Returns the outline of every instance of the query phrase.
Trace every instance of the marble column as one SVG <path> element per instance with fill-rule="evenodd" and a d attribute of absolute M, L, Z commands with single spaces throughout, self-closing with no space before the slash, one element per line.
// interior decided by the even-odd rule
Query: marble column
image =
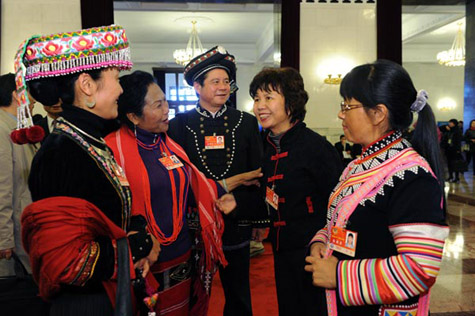
<path fill-rule="evenodd" d="M 466 34 L 465 32 L 466 40 L 466 60 L 465 71 L 464 94 L 464 130 L 468 128 L 471 120 L 475 118 L 475 1 L 467 1 L 466 6 Z"/>

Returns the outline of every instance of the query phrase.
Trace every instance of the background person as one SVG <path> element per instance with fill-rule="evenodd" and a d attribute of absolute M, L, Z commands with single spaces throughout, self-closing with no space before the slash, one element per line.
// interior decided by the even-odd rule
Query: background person
<path fill-rule="evenodd" d="M 345 166 L 352 160 L 351 151 L 352 153 L 351 145 L 346 142 L 346 138 L 345 135 L 340 135 L 340 141 L 334 144 L 335 147 L 338 153 L 343 164 L 343 166 Z"/>
<path fill-rule="evenodd" d="M 45 138 L 52 132 L 54 128 L 54 124 L 62 112 L 61 101 L 58 102 L 50 105 L 51 104 L 43 104 L 44 109 L 47 114 L 46 116 L 36 120 L 35 125 L 41 126 L 45 132 Z M 50 100 L 46 100 L 43 102 L 51 102 Z M 44 140 L 44 138 L 42 142 L 43 144 Z"/>
<path fill-rule="evenodd" d="M 168 135 L 184 149 L 192 163 L 210 179 L 217 181 L 242 173 L 259 169 L 262 157 L 262 143 L 259 137 L 257 122 L 252 115 L 237 110 L 227 104 L 231 91 L 235 84 L 236 67 L 234 58 L 222 46 L 217 46 L 191 60 L 185 67 L 184 76 L 188 84 L 194 88 L 199 98 L 196 108 L 185 113 L 177 115 L 170 123 Z M 252 315 L 252 309 L 249 279 L 250 249 L 250 242 L 256 222 L 261 217 L 266 217 L 258 186 L 241 186 L 232 191 L 237 203 L 237 208 L 230 214 L 224 216 L 225 228 L 223 235 L 223 249 L 228 264 L 226 268 L 220 267 L 220 277 L 225 295 L 224 315 L 234 315 L 243 316 Z M 211 148 L 212 140 L 218 136 L 224 136 L 223 146 Z M 263 238 L 260 230 L 254 230 L 257 240 Z"/>
<path fill-rule="evenodd" d="M 31 196 L 28 186 L 28 177 L 32 160 L 36 150 L 35 145 L 31 144 L 18 145 L 13 143 L 10 137 L 10 132 L 17 127 L 17 109 L 20 101 L 16 92 L 15 75 L 10 73 L 0 76 L 0 159 L 2 166 L 0 169 L 0 277 L 10 276 L 15 275 L 14 268 L 14 260 L 1 260 L 2 259 L 11 259 L 12 252 L 16 253 L 29 273 L 31 272 L 28 256 L 25 252 L 21 243 L 20 218 L 24 208 L 31 203 Z M 35 102 L 31 99 L 32 103 L 28 104 L 31 113 Z"/>
<path fill-rule="evenodd" d="M 447 125 L 445 154 L 446 154 L 449 176 L 448 182 L 457 183 L 460 181 L 459 175 L 460 173 L 459 167 L 456 163 L 458 160 L 463 159 L 461 152 L 461 148 L 463 136 L 462 131 L 459 127 L 457 119 L 451 119 Z"/>
<path fill-rule="evenodd" d="M 466 131 L 464 135 L 465 141 L 469 146 L 466 155 L 467 164 L 469 165 L 472 160 L 472 167 L 474 176 L 475 174 L 475 120 L 471 120 L 469 128 Z"/>
<path fill-rule="evenodd" d="M 273 246 L 276 287 L 280 316 L 289 315 L 314 315 L 324 307 L 324 301 L 315 299 L 318 295 L 318 289 L 312 286 L 310 277 L 304 271 L 305 259 L 308 244 L 315 232 L 317 227 L 321 228 L 325 225 L 326 207 L 331 190 L 337 182 L 342 169 L 342 164 L 334 147 L 320 135 L 307 128 L 304 122 L 308 97 L 301 75 L 293 68 L 263 69 L 256 75 L 251 83 L 249 90 L 254 102 L 253 110 L 264 130 L 263 192 L 272 192 L 271 197 L 266 194 L 271 222 L 269 236 Z M 277 205 L 277 209 L 271 205 Z"/>
<path fill-rule="evenodd" d="M 399 65 L 391 61 L 379 60 L 374 63 L 358 66 L 345 76 L 340 87 L 340 93 L 344 100 L 338 116 L 342 121 L 343 130 L 349 140 L 364 147 L 362 156 L 348 165 L 330 196 L 326 227 L 318 232 L 313 240 L 306 270 L 312 273 L 314 285 L 326 289 L 328 315 L 341 315 L 364 316 L 393 314 L 427 315 L 429 307 L 429 291 L 439 272 L 445 240 L 450 230 L 445 223 L 444 181 L 440 160 L 436 125 L 433 113 L 427 101 L 427 94 L 424 90 L 417 92 L 407 72 Z M 354 257 L 332 250 L 329 246 L 334 228 L 339 228 L 355 234 L 356 250 Z M 414 112 L 419 114 L 411 144 L 401 134 L 412 122 Z"/>

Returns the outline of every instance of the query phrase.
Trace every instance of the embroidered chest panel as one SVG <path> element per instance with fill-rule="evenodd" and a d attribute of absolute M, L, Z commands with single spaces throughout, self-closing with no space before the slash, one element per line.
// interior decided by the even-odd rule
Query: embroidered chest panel
<path fill-rule="evenodd" d="M 410 149 L 411 145 L 407 140 L 403 139 L 400 132 L 395 132 L 372 145 L 363 153 L 362 157 L 351 162 L 345 170 L 340 178 L 340 182 L 335 188 L 332 193 L 333 199 L 330 199 L 329 210 L 326 218 L 330 221 L 335 220 L 334 215 L 335 209 L 343 204 L 341 202 L 349 198 L 369 179 L 375 174 L 384 169 L 389 162 L 393 162 L 400 157 L 402 152 Z M 397 177 L 403 181 L 409 171 L 415 174 L 422 172 L 429 174 L 430 170 L 424 166 L 419 164 L 413 164 L 403 168 L 399 168 L 394 172 L 390 173 L 387 177 L 383 178 L 379 183 L 375 184 L 373 190 L 360 199 L 359 205 L 364 206 L 368 203 L 376 204 L 378 197 L 383 197 L 390 189 L 394 187 L 394 181 Z"/>

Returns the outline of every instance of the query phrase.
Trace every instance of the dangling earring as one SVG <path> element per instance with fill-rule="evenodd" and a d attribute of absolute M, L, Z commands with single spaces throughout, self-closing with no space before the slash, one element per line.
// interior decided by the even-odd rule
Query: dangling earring
<path fill-rule="evenodd" d="M 95 107 L 96 103 L 95 101 L 90 102 L 86 100 L 85 104 L 89 109 L 93 109 Z"/>
<path fill-rule="evenodd" d="M 134 125 L 134 131 L 135 137 L 137 140 L 137 136 L 136 125 Z"/>

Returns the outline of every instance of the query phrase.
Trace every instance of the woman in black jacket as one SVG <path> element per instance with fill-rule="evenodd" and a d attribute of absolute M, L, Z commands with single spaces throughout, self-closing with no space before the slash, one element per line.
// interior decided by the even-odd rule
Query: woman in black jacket
<path fill-rule="evenodd" d="M 279 311 L 279 315 L 314 315 L 319 310 L 324 310 L 325 303 L 316 300 L 319 289 L 312 287 L 310 275 L 305 274 L 304 267 L 308 244 L 314 233 L 325 225 L 327 204 L 330 193 L 337 182 L 342 169 L 341 159 L 333 146 L 320 135 L 309 129 L 303 122 L 306 112 L 305 106 L 308 98 L 301 75 L 295 69 L 289 68 L 265 69 L 255 76 L 250 86 L 250 94 L 254 100 L 254 112 L 264 130 L 264 160 L 263 164 L 264 182 L 262 188 L 266 190 L 266 201 L 271 221 L 270 236 L 273 245 L 275 274 Z"/>

